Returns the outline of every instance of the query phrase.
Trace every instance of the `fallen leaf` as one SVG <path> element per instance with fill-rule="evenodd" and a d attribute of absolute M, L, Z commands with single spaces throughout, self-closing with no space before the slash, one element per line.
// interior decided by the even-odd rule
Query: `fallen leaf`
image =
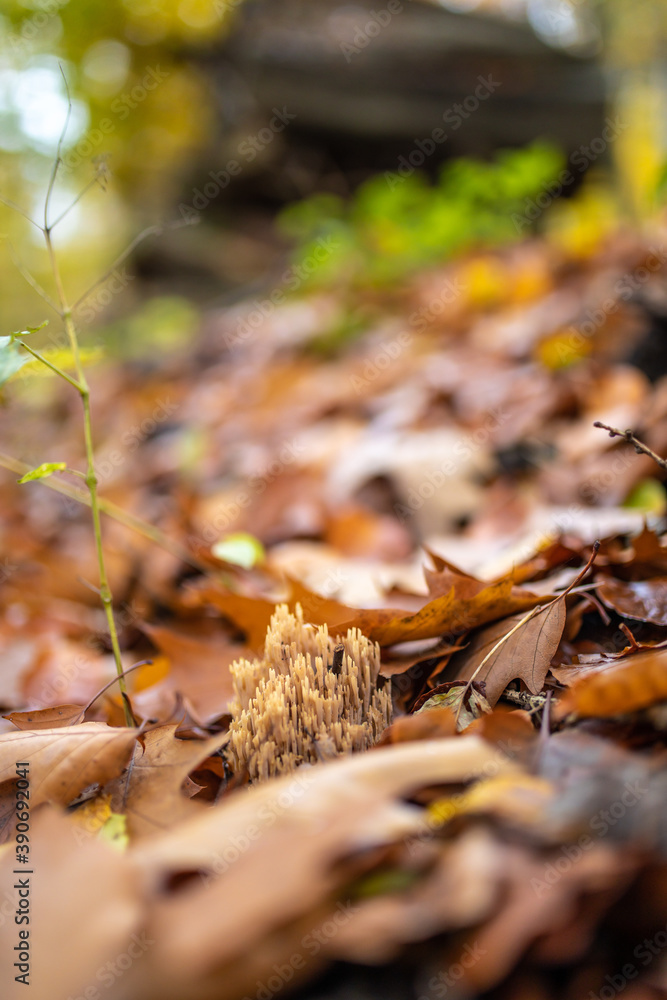
<path fill-rule="evenodd" d="M 85 706 L 75 705 L 61 705 L 52 708 L 23 712 L 14 712 L 2 717 L 10 720 L 19 730 L 38 730 L 77 725 L 83 718 Z"/>
<path fill-rule="evenodd" d="M 456 731 L 456 721 L 454 712 L 448 707 L 435 707 L 420 714 L 404 716 L 397 719 L 383 732 L 376 746 L 421 740 L 442 738 L 453 736 Z"/>
<path fill-rule="evenodd" d="M 107 785 L 105 791 L 111 794 L 111 808 L 115 812 L 124 814 L 127 818 L 127 829 L 130 837 L 136 838 L 169 828 L 189 817 L 201 807 L 183 794 L 182 787 L 189 774 L 228 740 L 226 733 L 204 741 L 179 739 L 175 736 L 177 725 L 168 725 L 146 732 L 137 742 L 133 757 L 126 772 Z"/>
<path fill-rule="evenodd" d="M 667 578 L 663 577 L 627 583 L 613 578 L 605 579 L 597 588 L 597 594 L 604 603 L 622 616 L 663 626 L 667 624 Z"/>
<path fill-rule="evenodd" d="M 3 945 L 0 951 L 0 978 L 6 1000 L 18 1000 L 27 995 L 33 1000 L 51 1000 L 68 997 L 90 996 L 101 996 L 101 971 L 109 984 L 108 964 L 140 953 L 133 942 L 142 940 L 140 920 L 142 897 L 136 874 L 125 857 L 73 825 L 68 819 L 50 809 L 32 817 L 30 837 L 32 870 L 36 873 L 30 879 L 30 919 L 29 932 L 30 967 L 29 986 L 15 981 L 17 954 L 12 947 L 19 944 L 18 933 L 22 928 L 13 923 L 3 929 Z M 0 858 L 0 890 L 3 900 L 11 900 L 15 909 L 17 896 L 14 852 Z"/>
<path fill-rule="evenodd" d="M 526 611 L 544 602 L 544 597 L 516 590 L 509 578 L 484 587 L 473 597 L 468 599 L 460 598 L 455 584 L 446 595 L 429 602 L 417 613 L 402 615 L 393 609 L 359 611 L 354 618 L 339 625 L 340 630 L 356 626 L 372 640 L 383 646 L 401 642 L 435 637 L 444 633 L 456 634 L 520 611 Z"/>
<path fill-rule="evenodd" d="M 90 722 L 68 727 L 11 733 L 0 736 L 0 783 L 16 777 L 16 761 L 26 761 L 29 765 L 30 795 L 31 807 L 47 802 L 67 805 L 86 787 L 94 783 L 103 784 L 115 777 L 126 764 L 137 735 L 136 729 L 112 728 L 100 723 Z"/>
<path fill-rule="evenodd" d="M 566 616 L 565 600 L 558 600 L 533 616 L 491 654 L 480 671 L 476 672 L 493 647 L 516 626 L 523 616 L 515 615 L 482 630 L 472 638 L 467 648 L 449 663 L 445 674 L 466 681 L 472 678 L 486 684 L 486 696 L 493 707 L 511 680 L 521 678 L 533 695 L 541 691 L 554 654 L 558 647 L 564 628 Z"/>
<path fill-rule="evenodd" d="M 256 991 L 256 983 L 272 973 L 272 965 L 304 950 L 304 935 L 321 921 L 338 912 L 335 900 L 350 877 L 342 859 L 349 855 L 373 858 L 372 849 L 427 830 L 423 811 L 402 801 L 409 792 L 431 785 L 470 780 L 493 761 L 503 773 L 514 768 L 479 738 L 466 737 L 397 745 L 308 768 L 243 791 L 165 834 L 140 841 L 128 854 L 152 885 L 166 885 L 174 874 L 196 873 L 184 891 L 152 907 L 147 932 L 156 945 L 124 975 L 123 988 L 126 996 L 204 997 L 228 1000 Z M 310 976 L 319 966 L 308 951 L 304 964 Z M 349 919 L 344 906 L 340 922 Z"/>
<path fill-rule="evenodd" d="M 554 711 L 554 718 L 561 719 L 572 712 L 585 717 L 606 717 L 633 712 L 667 699 L 667 650 L 661 649 L 649 652 L 640 652 L 621 661 L 589 673 L 574 682 L 559 700 Z"/>
<path fill-rule="evenodd" d="M 204 725 L 229 712 L 229 703 L 233 695 L 233 685 L 229 667 L 234 660 L 249 654 L 247 649 L 231 642 L 223 635 L 202 635 L 203 629 L 198 623 L 177 627 L 143 624 L 142 629 L 169 661 L 168 675 L 162 680 L 133 697 L 133 703 L 143 715 L 159 715 L 172 709 L 177 693 L 186 697 L 200 723 Z"/>
<path fill-rule="evenodd" d="M 484 713 L 491 713 L 491 708 L 484 694 L 484 685 L 474 682 L 470 685 L 457 681 L 442 683 L 420 697 L 413 708 L 413 714 L 427 713 L 442 706 L 447 706 L 453 713 L 455 717 L 458 731 L 464 730 Z"/>

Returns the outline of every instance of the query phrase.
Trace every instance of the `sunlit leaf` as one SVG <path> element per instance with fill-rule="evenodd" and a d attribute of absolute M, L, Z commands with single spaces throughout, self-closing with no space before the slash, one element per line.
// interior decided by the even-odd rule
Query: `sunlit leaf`
<path fill-rule="evenodd" d="M 20 484 L 47 478 L 56 472 L 65 470 L 67 466 L 65 462 L 52 462 L 50 463 L 43 463 L 39 466 L 24 475 L 18 482 Z"/>
<path fill-rule="evenodd" d="M 251 534 L 244 532 L 237 532 L 226 536 L 212 546 L 212 554 L 220 560 L 250 569 L 265 559 L 265 551 L 261 542 Z"/>

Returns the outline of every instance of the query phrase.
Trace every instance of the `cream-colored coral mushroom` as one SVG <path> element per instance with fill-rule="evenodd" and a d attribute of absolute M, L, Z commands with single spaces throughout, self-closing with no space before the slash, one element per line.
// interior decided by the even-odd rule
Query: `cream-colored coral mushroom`
<path fill-rule="evenodd" d="M 229 745 L 235 769 L 247 769 L 252 780 L 260 780 L 293 770 L 303 762 L 314 762 L 326 756 L 363 750 L 371 746 L 391 721 L 391 699 L 389 686 L 378 687 L 380 660 L 379 646 L 370 642 L 358 629 L 350 629 L 345 637 L 330 637 L 326 624 L 317 628 L 304 622 L 302 607 L 297 604 L 293 615 L 286 605 L 279 605 L 271 619 L 262 660 L 233 662 L 231 669 L 235 689 Z"/>

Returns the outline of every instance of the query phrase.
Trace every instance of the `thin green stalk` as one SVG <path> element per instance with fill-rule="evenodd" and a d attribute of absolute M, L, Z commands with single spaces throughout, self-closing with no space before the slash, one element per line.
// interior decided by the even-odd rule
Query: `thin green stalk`
<path fill-rule="evenodd" d="M 77 391 L 81 392 L 82 387 L 78 381 L 72 378 L 62 369 L 52 363 L 42 354 L 32 348 L 22 340 L 17 341 L 26 351 L 43 364 L 74 387 Z"/>
<path fill-rule="evenodd" d="M 123 700 L 124 711 L 127 725 L 131 727 L 135 725 L 129 709 L 119 641 L 113 610 L 113 597 L 109 584 L 103 547 L 97 477 L 95 472 L 93 438 L 89 388 L 81 360 L 77 332 L 66 297 L 51 237 L 51 230 L 46 223 L 47 209 L 45 209 L 45 226 L 43 230 L 63 319 L 74 361 L 76 373 L 76 387 L 81 397 L 83 406 L 85 448 L 87 465 L 85 479 L 89 491 L 100 586 L 100 596 L 106 617 L 119 685 Z"/>

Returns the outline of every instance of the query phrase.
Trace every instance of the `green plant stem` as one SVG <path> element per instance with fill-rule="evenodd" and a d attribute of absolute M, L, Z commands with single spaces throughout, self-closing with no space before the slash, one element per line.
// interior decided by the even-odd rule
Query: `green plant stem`
<path fill-rule="evenodd" d="M 72 378 L 63 370 L 51 362 L 41 353 L 33 349 L 22 340 L 16 341 L 30 354 L 37 360 L 43 364 L 74 387 L 77 391 L 81 392 L 82 387 L 78 381 Z"/>
<path fill-rule="evenodd" d="M 101 512 L 158 545 L 184 563 L 204 573 L 208 573 L 211 567 L 164 534 L 161 530 L 124 510 L 112 502 L 98 495 L 98 505 Z M 54 477 L 40 480 L 40 484 L 86 506 L 90 506 L 89 493 Z M 32 466 L 0 451 L 0 466 L 21 476 L 31 471 Z"/>
<path fill-rule="evenodd" d="M 85 480 L 89 492 L 97 557 L 101 599 L 105 613 L 120 690 L 122 695 L 126 723 L 130 728 L 135 725 L 128 705 L 127 691 L 118 636 L 113 609 L 113 597 L 109 584 L 103 547 L 97 477 L 94 466 L 94 453 L 90 399 L 90 391 L 81 360 L 77 332 L 64 290 L 47 220 L 48 200 L 47 195 L 44 234 L 63 320 L 74 360 L 77 378 L 75 387 L 81 396 L 83 408 L 85 449 L 87 466 Z"/>

